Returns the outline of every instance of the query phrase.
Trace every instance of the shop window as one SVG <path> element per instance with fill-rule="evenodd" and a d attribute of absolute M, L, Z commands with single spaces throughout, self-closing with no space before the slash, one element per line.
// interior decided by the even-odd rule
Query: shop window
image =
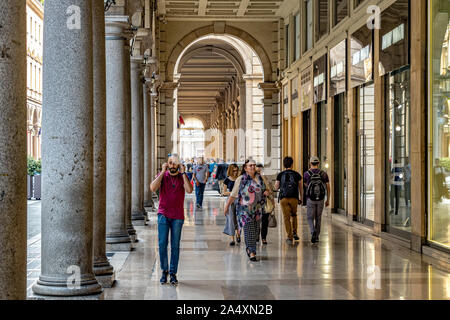
<path fill-rule="evenodd" d="M 305 42 L 305 51 L 309 50 L 312 46 L 313 40 L 313 34 L 312 36 L 313 30 L 313 0 L 306 0 L 305 3 L 305 26 L 304 31 L 305 29 L 305 38 L 304 36 Z"/>
<path fill-rule="evenodd" d="M 380 60 L 379 65 L 380 75 L 384 75 L 408 65 L 409 65 L 409 0 L 398 0 L 391 6 L 382 12 L 381 17 L 380 44 Z"/>
<path fill-rule="evenodd" d="M 327 34 L 329 26 L 329 15 L 328 0 L 317 0 L 317 4 L 316 23 L 316 39 L 315 37 L 316 42 L 320 39 L 325 35 Z"/>
<path fill-rule="evenodd" d="M 326 100 L 326 89 L 327 71 L 326 73 L 327 65 L 327 55 L 325 55 L 320 58 L 314 62 L 313 69 L 314 67 L 313 75 L 314 99 L 313 103 L 317 103 Z"/>
<path fill-rule="evenodd" d="M 295 42 L 294 49 L 294 54 L 295 60 L 298 60 L 300 57 L 300 13 L 297 13 L 294 18 L 294 44 Z"/>
<path fill-rule="evenodd" d="M 359 86 L 371 81 L 373 78 L 373 32 L 365 25 L 351 35 L 351 88 Z"/>
<path fill-rule="evenodd" d="M 288 68 L 290 64 L 290 56 L 289 35 L 289 25 L 286 25 L 285 28 L 285 63 L 285 67 Z"/>
<path fill-rule="evenodd" d="M 333 26 L 335 26 L 348 16 L 348 0 L 334 0 L 333 20 Z"/>
<path fill-rule="evenodd" d="M 344 40 L 334 47 L 330 49 L 330 96 L 332 97 L 345 91 L 346 89 L 346 40 Z"/>
<path fill-rule="evenodd" d="M 428 240 L 448 248 L 450 247 L 450 57 L 449 53 L 450 39 L 450 5 L 448 0 L 433 0 L 429 2 L 430 28 L 430 60 L 429 79 L 430 83 L 428 119 L 429 123 L 428 145 L 432 147 L 428 149 L 429 171 L 429 205 Z"/>

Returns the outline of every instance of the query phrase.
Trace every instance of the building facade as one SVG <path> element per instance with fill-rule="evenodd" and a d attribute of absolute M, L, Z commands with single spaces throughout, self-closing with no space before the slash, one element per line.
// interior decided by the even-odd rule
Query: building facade
<path fill-rule="evenodd" d="M 35 0 L 27 0 L 27 13 L 26 17 L 27 25 L 27 154 L 37 160 L 41 158 L 41 131 L 42 109 L 42 86 L 43 42 L 43 26 L 44 10 L 41 1 Z"/>
<path fill-rule="evenodd" d="M 285 47 L 285 64 L 280 78 L 282 93 L 282 154 L 294 156 L 296 168 L 303 172 L 307 170 L 309 157 L 314 154 L 321 159 L 322 167 L 331 178 L 331 217 L 344 223 L 396 241 L 414 250 L 432 255 L 449 252 L 450 230 L 448 149 L 449 145 L 447 93 L 449 1 L 399 1 L 309 0 L 290 2 L 283 17 L 284 30 L 279 40 Z"/>

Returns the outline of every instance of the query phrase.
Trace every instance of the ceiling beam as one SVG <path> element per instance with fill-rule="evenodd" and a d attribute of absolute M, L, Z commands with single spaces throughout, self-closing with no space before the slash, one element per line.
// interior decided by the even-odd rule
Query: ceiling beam
<path fill-rule="evenodd" d="M 208 0 L 200 0 L 199 3 L 198 15 L 200 16 L 204 16 L 206 15 L 206 11 L 207 3 Z"/>
<path fill-rule="evenodd" d="M 165 0 L 157 0 L 158 13 L 161 15 L 165 15 L 166 13 L 166 5 Z"/>
<path fill-rule="evenodd" d="M 237 16 L 239 17 L 243 17 L 245 14 L 247 10 L 250 0 L 242 0 L 240 4 L 239 8 L 237 12 Z"/>

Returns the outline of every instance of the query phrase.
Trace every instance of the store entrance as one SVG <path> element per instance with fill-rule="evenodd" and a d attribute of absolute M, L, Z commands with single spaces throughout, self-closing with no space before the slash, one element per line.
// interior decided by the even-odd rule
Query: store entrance
<path fill-rule="evenodd" d="M 347 138 L 347 109 L 345 106 L 345 97 L 343 93 L 334 97 L 335 123 L 334 155 L 335 169 L 335 178 L 334 191 L 336 201 L 335 202 L 335 209 L 337 213 L 346 214 L 347 210 L 347 166 L 346 168 L 347 160 L 347 147 L 348 143 Z"/>
<path fill-rule="evenodd" d="M 374 150 L 375 142 L 375 106 L 374 83 L 357 88 L 358 93 L 356 99 L 356 104 L 358 112 L 358 137 L 357 141 L 358 145 L 358 162 L 359 198 L 359 204 L 358 221 L 369 225 L 373 225 L 375 210 L 375 154 Z"/>
<path fill-rule="evenodd" d="M 397 234 L 409 238 L 411 227 L 411 182 L 410 149 L 410 72 L 409 67 L 405 67 L 386 76 L 386 147 L 386 187 L 387 199 L 386 224 L 386 228 L 388 232 Z"/>
<path fill-rule="evenodd" d="M 310 140 L 311 136 L 310 132 L 311 126 L 311 112 L 312 111 L 308 110 L 302 113 L 302 126 L 303 148 L 302 152 L 303 168 L 302 167 L 303 172 L 306 172 L 309 168 L 309 163 L 311 155 L 311 144 Z"/>
<path fill-rule="evenodd" d="M 327 171 L 328 167 L 327 150 L 327 130 L 328 132 L 327 123 L 327 101 L 323 101 L 317 104 L 317 144 L 318 156 L 321 162 L 321 170 Z"/>

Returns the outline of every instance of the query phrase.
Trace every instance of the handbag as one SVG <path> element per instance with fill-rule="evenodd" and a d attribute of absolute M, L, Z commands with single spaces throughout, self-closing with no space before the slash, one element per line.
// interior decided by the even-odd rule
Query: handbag
<path fill-rule="evenodd" d="M 234 214 L 233 209 L 233 205 L 231 205 L 229 209 L 228 213 L 226 216 L 226 221 L 223 233 L 229 236 L 234 236 L 235 234 L 235 230 L 236 226 L 235 226 L 233 217 L 232 215 Z"/>
<path fill-rule="evenodd" d="M 265 203 L 264 206 L 264 211 L 265 213 L 269 213 L 269 214 L 273 212 L 274 210 L 274 205 L 272 199 L 268 198 L 267 198 Z"/>
<path fill-rule="evenodd" d="M 271 213 L 270 215 L 269 213 L 268 222 L 268 227 L 273 228 L 277 227 L 277 221 L 275 215 L 276 214 Z"/>

